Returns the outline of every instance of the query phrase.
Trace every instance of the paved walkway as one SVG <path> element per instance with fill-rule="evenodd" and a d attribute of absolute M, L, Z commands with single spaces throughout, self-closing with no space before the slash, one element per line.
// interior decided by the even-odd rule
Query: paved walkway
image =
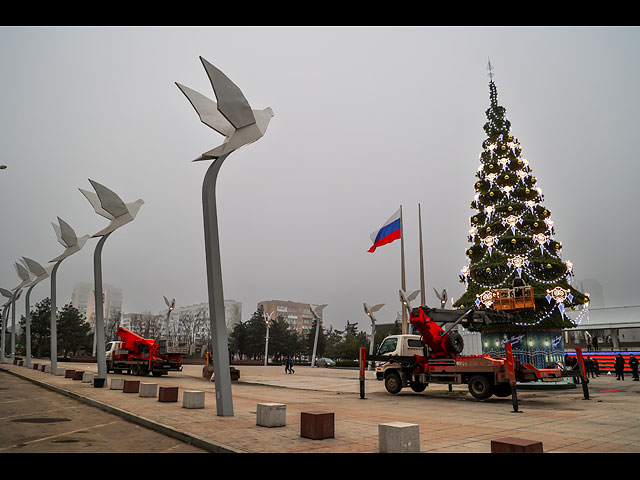
<path fill-rule="evenodd" d="M 382 383 L 375 380 L 373 372 L 367 372 L 366 395 L 361 400 L 357 371 L 296 366 L 294 375 L 285 375 L 283 367 L 239 366 L 240 379 L 232 384 L 234 415 L 229 417 L 218 416 L 215 404 L 215 384 L 202 378 L 202 366 L 185 365 L 183 372 L 161 377 L 133 377 L 126 375 L 109 375 L 109 382 L 114 378 L 138 379 L 144 382 L 179 387 L 178 403 L 168 403 L 117 390 L 95 388 L 90 384 L 11 364 L 0 364 L 0 369 L 95 406 L 212 452 L 325 453 L 378 453 L 378 423 L 403 422 L 419 424 L 421 452 L 438 453 L 490 453 L 491 440 L 509 436 L 542 442 L 545 453 L 640 453 L 640 383 L 627 378 L 617 382 L 615 377 L 602 375 L 589 382 L 590 400 L 584 400 L 582 387 L 560 390 L 518 390 L 519 413 L 513 412 L 511 398 L 491 398 L 483 402 L 475 400 L 463 385 L 455 385 L 450 393 L 446 385 L 430 385 L 424 393 L 417 394 L 408 389 L 394 396 L 387 393 Z M 303 411 L 326 411 L 335 413 L 335 438 L 316 440 L 300 437 L 300 416 Z M 286 426 L 269 428 L 256 425 L 256 410 L 259 403 L 286 403 Z M 206 391 L 204 409 L 182 409 L 182 396 L 185 389 Z M 59 362 L 58 367 L 97 372 L 97 365 Z"/>

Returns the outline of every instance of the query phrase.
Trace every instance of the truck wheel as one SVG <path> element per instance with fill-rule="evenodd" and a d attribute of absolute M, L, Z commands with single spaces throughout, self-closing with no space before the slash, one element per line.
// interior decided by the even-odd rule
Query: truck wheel
<path fill-rule="evenodd" d="M 427 383 L 415 382 L 411 381 L 413 382 L 410 382 L 410 388 L 415 392 L 419 393 L 424 391 L 428 385 Z"/>
<path fill-rule="evenodd" d="M 396 394 L 400 392 L 402 388 L 402 383 L 399 374 L 395 372 L 391 372 L 385 376 L 385 387 L 388 392 L 392 394 Z"/>
<path fill-rule="evenodd" d="M 461 353 L 464 347 L 464 343 L 463 338 L 461 334 L 455 331 L 451 331 L 448 335 L 447 345 L 449 352 L 456 354 Z"/>
<path fill-rule="evenodd" d="M 493 394 L 498 397 L 507 397 L 511 395 L 511 385 L 508 383 L 500 383 L 496 385 L 495 384 L 493 390 Z"/>
<path fill-rule="evenodd" d="M 469 380 L 468 385 L 469 391 L 473 397 L 479 400 L 483 400 L 489 398 L 492 394 L 492 387 L 489 381 L 485 376 L 481 375 L 475 375 Z"/>
<path fill-rule="evenodd" d="M 113 370 L 113 366 L 112 362 L 108 361 L 110 362 L 107 362 L 106 367 L 107 373 L 111 372 Z"/>

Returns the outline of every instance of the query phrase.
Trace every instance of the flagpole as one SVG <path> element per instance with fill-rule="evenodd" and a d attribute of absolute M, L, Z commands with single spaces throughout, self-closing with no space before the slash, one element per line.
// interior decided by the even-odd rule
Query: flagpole
<path fill-rule="evenodd" d="M 421 206 L 419 202 L 418 206 L 419 220 L 419 232 L 420 254 L 420 274 L 421 296 L 421 306 L 426 306 L 425 280 L 424 275 L 423 245 L 422 229 L 421 216 Z"/>
<path fill-rule="evenodd" d="M 401 204 L 400 209 L 400 215 L 401 237 L 401 286 L 403 291 L 406 292 L 405 269 L 404 241 L 403 223 L 402 206 Z M 402 315 L 402 331 L 403 335 L 408 333 L 407 324 L 407 315 L 406 310 L 403 305 L 401 305 Z"/>

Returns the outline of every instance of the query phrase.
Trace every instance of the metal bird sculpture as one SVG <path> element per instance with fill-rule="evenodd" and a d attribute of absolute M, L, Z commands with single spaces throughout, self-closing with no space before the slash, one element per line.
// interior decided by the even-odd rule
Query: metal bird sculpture
<path fill-rule="evenodd" d="M 87 235 L 78 238 L 75 232 L 69 224 L 65 222 L 59 217 L 58 218 L 59 225 L 52 223 L 55 232 L 59 243 L 65 247 L 65 251 L 59 256 L 51 260 L 50 263 L 54 263 L 64 259 L 80 250 L 91 236 Z"/>
<path fill-rule="evenodd" d="M 446 303 L 448 298 L 446 289 L 443 289 L 442 293 L 439 293 L 434 287 L 434 291 L 441 304 L 441 308 L 445 309 Z"/>
<path fill-rule="evenodd" d="M 218 103 L 199 93 L 187 87 L 176 82 L 178 87 L 188 99 L 204 124 L 226 137 L 223 143 L 217 147 L 203 154 L 193 161 L 216 159 L 228 154 L 261 138 L 265 133 L 270 120 L 274 115 L 273 110 L 269 107 L 262 110 L 253 110 L 239 88 L 222 72 L 202 57 L 200 57 L 211 83 Z"/>
<path fill-rule="evenodd" d="M 43 267 L 37 262 L 33 260 L 26 257 L 22 257 L 22 261 L 29 271 L 34 277 L 32 281 L 27 286 L 32 287 L 43 280 L 49 277 L 54 266 L 47 267 Z"/>
<path fill-rule="evenodd" d="M 124 203 L 118 195 L 104 186 L 90 179 L 89 180 L 96 193 L 91 192 L 81 189 L 79 189 L 89 201 L 93 207 L 96 213 L 112 221 L 107 227 L 91 236 L 94 237 L 100 237 L 108 234 L 127 223 L 131 222 L 136 216 L 140 208 L 145 203 L 142 199 L 129 203 Z"/>

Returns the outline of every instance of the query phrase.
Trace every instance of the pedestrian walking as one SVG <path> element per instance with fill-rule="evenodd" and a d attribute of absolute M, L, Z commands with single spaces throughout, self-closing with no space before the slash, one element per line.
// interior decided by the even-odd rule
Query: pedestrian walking
<path fill-rule="evenodd" d="M 632 371 L 633 381 L 640 381 L 638 371 L 639 362 L 637 358 L 632 354 L 630 356 L 629 362 L 628 362 L 630 367 Z"/>
<path fill-rule="evenodd" d="M 618 353 L 615 360 L 614 366 L 616 373 L 617 378 L 615 379 L 619 380 L 622 379 L 624 382 L 624 367 L 625 363 L 624 359 L 621 354 Z"/>
<path fill-rule="evenodd" d="M 598 351 L 598 338 L 599 337 L 595 336 L 593 338 L 593 343 L 594 351 Z"/>
<path fill-rule="evenodd" d="M 293 363 L 294 365 L 293 358 L 294 357 L 289 357 L 288 362 L 289 360 L 289 373 L 294 374 L 295 372 L 293 368 Z"/>
<path fill-rule="evenodd" d="M 284 363 L 285 363 L 285 374 L 291 373 L 289 371 L 290 364 L 289 363 L 289 356 L 287 356 Z"/>

